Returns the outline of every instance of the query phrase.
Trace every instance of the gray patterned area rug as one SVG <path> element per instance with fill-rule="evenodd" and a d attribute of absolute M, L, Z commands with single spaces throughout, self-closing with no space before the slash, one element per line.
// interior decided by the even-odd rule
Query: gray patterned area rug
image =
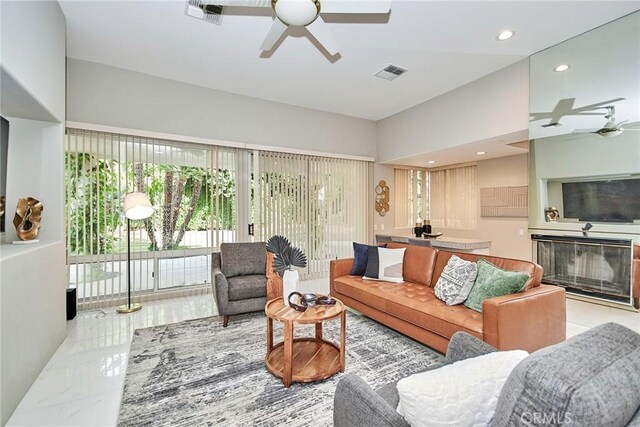
<path fill-rule="evenodd" d="M 261 312 L 231 317 L 228 328 L 222 328 L 220 317 L 212 317 L 138 330 L 134 334 L 130 352 L 119 419 L 120 426 L 189 426 L 204 425 L 245 426 L 250 425 L 275 426 L 332 425 L 333 393 L 342 374 L 338 374 L 324 381 L 304 384 L 295 383 L 288 389 L 284 388 L 281 380 L 267 371 L 264 360 L 266 349 L 266 318 Z M 357 374 L 375 388 L 422 370 L 444 358 L 440 354 L 365 317 L 348 312 L 347 318 L 346 372 Z M 324 324 L 324 338 L 339 343 L 339 319 Z M 295 325 L 296 336 L 313 335 L 313 325 Z M 274 343 L 281 342 L 283 333 L 282 324 L 274 320 Z"/>

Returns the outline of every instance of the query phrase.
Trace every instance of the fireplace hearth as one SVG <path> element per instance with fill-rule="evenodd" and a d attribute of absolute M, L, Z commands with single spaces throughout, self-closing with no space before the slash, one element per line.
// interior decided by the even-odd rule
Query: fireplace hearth
<path fill-rule="evenodd" d="M 631 282 L 632 278 L 632 241 L 621 239 L 606 239 L 583 237 L 543 235 L 535 234 L 531 236 L 535 246 L 536 262 L 542 266 L 544 270 L 542 282 L 565 287 L 570 293 L 602 299 L 609 301 L 633 305 L 633 299 Z"/>

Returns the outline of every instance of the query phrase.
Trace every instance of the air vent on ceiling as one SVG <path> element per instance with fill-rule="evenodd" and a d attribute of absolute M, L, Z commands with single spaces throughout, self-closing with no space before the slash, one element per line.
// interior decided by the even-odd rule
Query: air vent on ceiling
<path fill-rule="evenodd" d="M 389 65 L 382 70 L 375 74 L 375 76 L 385 79 L 390 81 L 395 79 L 401 75 L 407 72 L 407 70 L 394 65 Z"/>
<path fill-rule="evenodd" d="M 222 16 L 223 6 L 207 3 L 202 0 L 188 0 L 186 6 L 186 14 L 189 16 L 204 20 L 218 25 L 222 25 Z"/>

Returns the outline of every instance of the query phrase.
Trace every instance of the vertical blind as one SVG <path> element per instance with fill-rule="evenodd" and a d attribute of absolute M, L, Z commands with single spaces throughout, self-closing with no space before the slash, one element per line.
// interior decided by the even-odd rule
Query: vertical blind
<path fill-rule="evenodd" d="M 395 227 L 407 227 L 414 226 L 417 221 L 427 219 L 429 212 L 429 174 L 426 170 L 406 169 L 395 168 L 394 173 L 394 182 L 395 222 Z"/>
<path fill-rule="evenodd" d="M 293 154 L 260 151 L 254 154 L 254 217 L 257 238 L 263 240 L 277 234 L 286 236 L 293 245 L 302 249 L 308 257 L 308 267 L 300 273 L 303 280 L 328 276 L 329 260 L 352 255 L 352 241 L 369 242 L 371 238 L 373 198 L 370 192 L 371 166 L 370 162 Z"/>
<path fill-rule="evenodd" d="M 126 255 L 127 231 L 122 209 L 124 196 L 131 191 L 142 191 L 148 194 L 157 211 L 149 220 L 131 222 L 132 272 L 132 288 L 134 292 L 144 293 L 210 283 L 210 251 L 224 241 L 236 241 L 236 172 L 238 149 L 200 145 L 85 130 L 67 129 L 65 162 L 67 263 L 69 268 L 69 283 L 77 287 L 79 308 L 93 308 L 120 303 L 126 295 Z"/>
<path fill-rule="evenodd" d="M 430 217 L 433 227 L 442 227 L 466 229 L 477 229 L 478 213 L 478 192 L 476 180 L 476 165 L 437 171 L 429 172 L 430 191 L 429 195 Z"/>

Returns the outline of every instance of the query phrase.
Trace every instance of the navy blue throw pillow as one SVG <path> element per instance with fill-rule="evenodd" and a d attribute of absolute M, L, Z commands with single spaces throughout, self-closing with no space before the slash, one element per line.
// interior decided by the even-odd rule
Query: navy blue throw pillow
<path fill-rule="evenodd" d="M 359 243 L 353 242 L 354 256 L 354 261 L 351 274 L 358 276 L 363 276 L 365 273 L 367 264 L 368 252 L 367 254 L 368 245 Z"/>
<path fill-rule="evenodd" d="M 354 256 L 354 262 L 351 274 L 358 276 L 364 276 L 366 272 L 368 261 L 368 251 L 369 247 L 374 248 L 377 255 L 377 250 L 378 246 L 369 245 L 353 242 Z M 386 244 L 379 246 L 382 247 L 386 247 Z M 377 272 L 377 266 L 376 269 Z"/>

